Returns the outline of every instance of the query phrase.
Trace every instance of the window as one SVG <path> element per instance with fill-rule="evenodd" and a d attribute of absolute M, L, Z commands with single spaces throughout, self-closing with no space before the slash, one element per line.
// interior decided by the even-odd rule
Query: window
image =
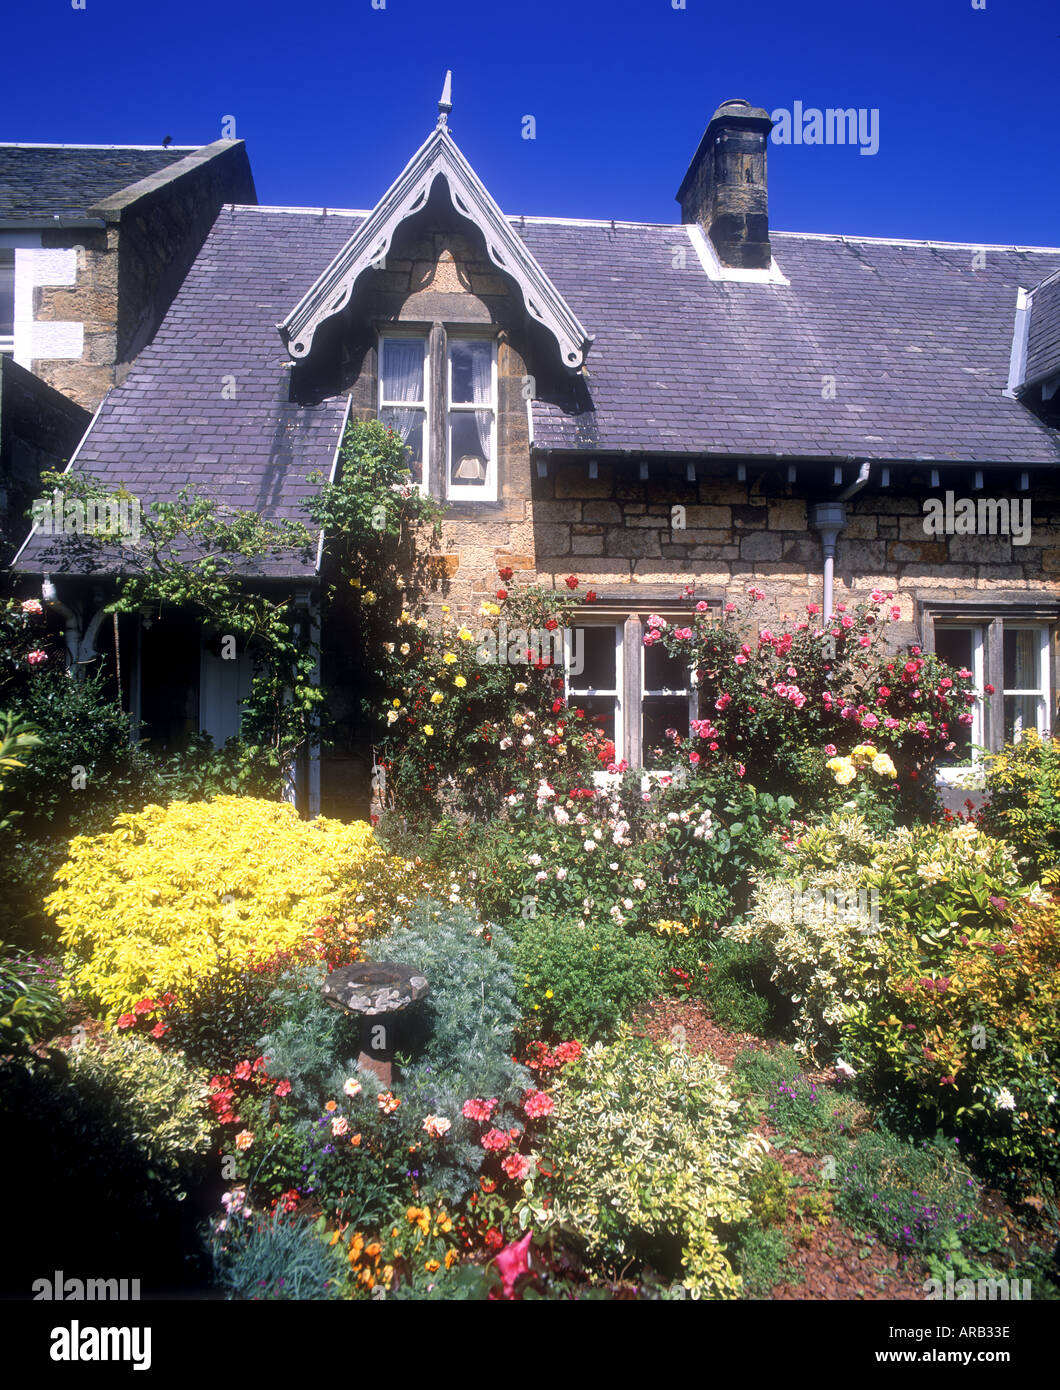
<path fill-rule="evenodd" d="M 665 731 L 674 730 L 684 740 L 688 738 L 690 720 L 695 717 L 694 708 L 697 693 L 694 688 L 692 670 L 676 657 L 669 654 L 660 643 L 649 647 L 641 646 L 641 709 L 642 731 L 641 742 L 643 763 L 646 768 L 670 767 L 674 760 L 674 741 Z"/>
<path fill-rule="evenodd" d="M 447 426 L 447 495 L 454 500 L 495 500 L 497 496 L 496 437 L 496 363 L 495 346 L 492 340 L 451 338 L 448 347 L 447 358 L 448 421 Z"/>
<path fill-rule="evenodd" d="M 622 670 L 623 628 L 616 625 L 585 625 L 565 632 L 565 693 L 571 705 L 585 710 L 586 720 L 592 728 L 602 731 L 614 744 L 618 760 L 624 744 L 623 705 L 621 683 Z"/>
<path fill-rule="evenodd" d="M 977 757 L 975 750 L 985 744 L 983 696 L 984 676 L 984 629 L 977 625 L 948 625 L 935 628 L 935 650 L 939 658 L 955 668 L 971 670 L 977 698 L 970 710 L 973 716 L 973 724 L 959 723 L 948 731 L 955 746 L 950 752 L 940 751 L 937 764 L 940 781 L 950 781 L 970 770 Z"/>
<path fill-rule="evenodd" d="M 955 781 L 979 762 L 984 748 L 994 752 L 1005 742 L 1015 742 L 1030 728 L 1044 735 L 1050 731 L 1050 623 L 1022 620 L 1018 614 L 1011 617 L 990 615 L 982 621 L 960 621 L 937 617 L 933 625 L 934 649 L 939 657 L 955 667 L 971 670 L 977 697 L 971 708 L 972 724 L 960 724 L 950 731 L 955 747 L 938 758 L 940 781 Z M 984 700 L 986 684 L 993 684 L 995 694 L 988 700 Z"/>
<path fill-rule="evenodd" d="M 1023 625 L 1006 624 L 1003 632 L 1004 712 L 1004 741 L 1016 742 L 1025 730 L 1032 729 L 1044 734 L 1048 728 L 1048 629 L 1043 625 Z"/>
<path fill-rule="evenodd" d="M 428 472 L 428 341 L 421 337 L 385 336 L 380 343 L 379 394 L 379 420 L 398 434 L 409 450 L 408 466 L 421 492 L 427 492 Z"/>
<path fill-rule="evenodd" d="M 677 657 L 670 656 L 662 645 L 643 646 L 644 624 L 639 615 L 606 614 L 595 608 L 583 623 L 575 619 L 565 635 L 565 696 L 572 707 L 585 709 L 586 721 L 614 742 L 616 763 L 625 760 L 629 766 L 656 771 L 670 770 L 682 760 L 666 730 L 675 730 L 683 742 L 689 738 L 690 720 L 697 717 L 699 694 L 693 671 Z M 680 624 L 689 620 L 676 613 L 668 620 Z"/>
<path fill-rule="evenodd" d="M 14 248 L 0 248 L 0 351 L 13 351 L 14 341 L 14 294 L 15 252 Z"/>

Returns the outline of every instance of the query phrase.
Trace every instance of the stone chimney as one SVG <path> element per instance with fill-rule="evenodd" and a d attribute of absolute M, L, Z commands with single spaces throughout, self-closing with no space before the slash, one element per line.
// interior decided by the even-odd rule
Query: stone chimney
<path fill-rule="evenodd" d="M 723 101 L 713 115 L 675 198 L 681 205 L 682 223 L 698 222 L 710 238 L 723 266 L 745 269 L 769 269 L 771 262 L 768 222 L 768 199 L 766 165 L 766 143 L 773 124 L 765 110 L 753 107 L 744 99 Z"/>

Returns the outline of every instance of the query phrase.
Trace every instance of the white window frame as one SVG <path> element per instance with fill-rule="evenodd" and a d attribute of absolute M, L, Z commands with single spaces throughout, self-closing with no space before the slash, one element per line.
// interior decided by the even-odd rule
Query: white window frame
<path fill-rule="evenodd" d="M 936 779 L 939 784 L 950 786 L 960 786 L 966 778 L 979 772 L 983 762 L 982 748 L 985 742 L 984 697 L 986 624 L 970 622 L 935 622 L 935 632 L 942 630 L 970 631 L 973 635 L 971 668 L 976 699 L 970 708 L 974 718 L 971 727 L 971 759 L 969 763 L 936 768 Z"/>
<path fill-rule="evenodd" d="M 615 699 L 615 724 L 613 737 L 616 761 L 621 761 L 625 744 L 625 713 L 623 695 L 624 624 L 618 620 L 587 623 L 576 623 L 572 626 L 608 628 L 615 634 L 615 686 L 611 688 L 583 686 L 573 687 L 571 683 L 570 667 L 572 630 L 568 627 L 564 632 L 564 695 L 567 702 L 577 704 L 578 699 L 596 697 Z"/>
<path fill-rule="evenodd" d="M 1006 633 L 1010 631 L 1033 631 L 1039 633 L 1038 656 L 1038 687 L 1032 689 L 1002 688 L 1001 726 L 1003 739 L 1006 721 L 1004 700 L 1010 696 L 1029 696 L 1037 699 L 1036 732 L 1046 738 L 1050 732 L 1050 700 L 1049 667 L 1050 647 L 1049 628 L 1043 623 L 1016 621 L 1002 623 L 1002 642 Z"/>
<path fill-rule="evenodd" d="M 474 332 L 448 334 L 446 344 L 445 399 L 445 496 L 451 501 L 496 501 L 498 497 L 498 463 L 497 450 L 498 428 L 498 375 L 497 340 Z M 471 403 L 454 403 L 452 399 L 452 347 L 459 342 L 487 342 L 491 352 L 491 393 L 489 409 L 491 414 L 490 451 L 485 482 L 479 485 L 454 483 L 451 478 L 452 464 L 452 439 L 451 416 L 456 413 L 473 413 L 485 407 Z"/>
<path fill-rule="evenodd" d="M 382 421 L 384 409 L 422 409 L 423 419 L 422 439 L 423 443 L 422 477 L 417 487 L 422 496 L 429 495 L 431 421 L 430 380 L 430 351 L 429 336 L 421 331 L 393 332 L 389 330 L 378 335 L 377 410 L 377 418 Z M 423 392 L 422 407 L 419 402 L 395 401 L 385 400 L 383 395 L 384 377 L 383 367 L 384 345 L 387 340 L 406 341 L 412 340 L 422 342 L 423 350 Z"/>

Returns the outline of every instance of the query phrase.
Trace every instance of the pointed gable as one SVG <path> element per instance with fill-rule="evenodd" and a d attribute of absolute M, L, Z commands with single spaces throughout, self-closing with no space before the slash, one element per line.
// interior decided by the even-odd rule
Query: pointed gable
<path fill-rule="evenodd" d="M 559 291 L 507 220 L 453 140 L 441 121 L 359 228 L 286 318 L 277 326 L 288 352 L 295 361 L 305 360 L 311 352 L 314 336 L 321 324 L 348 306 L 362 273 L 377 266 L 388 251 L 396 231 L 404 221 L 425 207 L 437 177 L 445 178 L 454 209 L 481 231 L 490 260 L 516 283 L 528 314 L 555 338 L 563 365 L 574 371 L 582 366 L 592 341 Z"/>

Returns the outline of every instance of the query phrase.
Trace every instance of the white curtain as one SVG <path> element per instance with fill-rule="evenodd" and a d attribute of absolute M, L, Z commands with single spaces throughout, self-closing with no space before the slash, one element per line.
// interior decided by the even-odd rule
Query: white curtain
<path fill-rule="evenodd" d="M 424 351 L 422 342 L 417 340 L 402 341 L 394 339 L 383 342 L 383 399 L 387 401 L 414 402 L 423 402 Z M 416 409 L 390 409 L 387 413 L 393 427 L 399 434 L 403 442 L 407 441 L 414 427 L 422 419 L 423 411 Z"/>
<path fill-rule="evenodd" d="M 480 448 L 483 458 L 489 462 L 492 419 L 492 353 L 489 343 L 476 343 L 472 349 L 472 375 L 473 399 L 476 406 L 489 407 L 475 413 Z"/>

